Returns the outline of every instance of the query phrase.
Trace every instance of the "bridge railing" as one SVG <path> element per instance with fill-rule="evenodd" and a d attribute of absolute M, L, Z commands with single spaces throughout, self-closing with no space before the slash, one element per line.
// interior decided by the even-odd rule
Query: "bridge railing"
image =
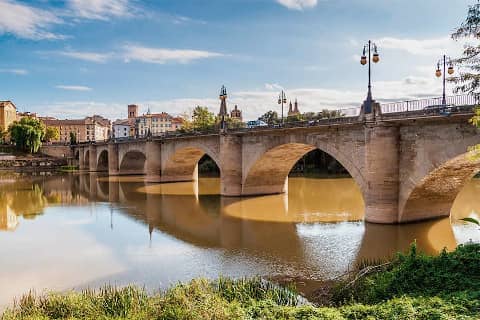
<path fill-rule="evenodd" d="M 410 112 L 419 111 L 426 111 L 437 108 L 444 107 L 442 97 L 434 97 L 436 98 L 431 98 L 390 103 L 381 104 L 381 109 L 383 114 L 396 113 Z M 450 96 L 446 97 L 446 106 L 473 106 L 478 104 L 478 100 L 476 96 L 467 94 L 463 95 Z"/>

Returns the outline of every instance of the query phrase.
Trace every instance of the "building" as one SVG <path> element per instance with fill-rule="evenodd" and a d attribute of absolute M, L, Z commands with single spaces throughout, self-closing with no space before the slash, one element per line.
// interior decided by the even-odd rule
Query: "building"
<path fill-rule="evenodd" d="M 131 136 L 133 136 L 131 133 L 131 123 L 130 119 L 120 119 L 113 122 L 112 127 L 113 134 L 115 138 L 123 138 Z"/>
<path fill-rule="evenodd" d="M 83 119 L 66 119 L 62 120 L 49 117 L 38 118 L 45 124 L 46 127 L 54 127 L 58 128 L 60 135 L 59 139 L 53 142 L 70 142 L 70 133 L 75 133 L 77 142 L 98 141 L 108 140 L 111 132 L 111 124 L 109 120 L 98 115 L 94 115 Z"/>
<path fill-rule="evenodd" d="M 242 112 L 243 111 L 239 110 L 237 105 L 236 104 L 234 108 L 230 113 L 230 117 L 233 121 L 234 120 L 242 122 Z"/>
<path fill-rule="evenodd" d="M 294 106 L 292 106 L 292 102 L 290 101 L 288 114 L 289 118 L 291 116 L 295 116 L 300 115 L 300 112 L 298 108 L 298 104 L 297 99 L 295 99 Z"/>
<path fill-rule="evenodd" d="M 7 131 L 9 126 L 15 121 L 17 120 L 17 111 L 16 107 L 13 102 L 9 101 L 0 101 L 0 128 L 1 132 L 3 132 Z"/>
<path fill-rule="evenodd" d="M 37 115 L 36 113 L 26 112 L 17 112 L 17 116 L 16 117 L 17 121 L 21 120 L 23 118 L 30 118 L 37 119 Z"/>
<path fill-rule="evenodd" d="M 172 123 L 173 117 L 167 113 L 163 112 L 162 113 L 152 114 L 149 109 L 147 113 L 143 115 L 137 117 L 135 121 L 135 129 L 136 135 L 141 137 L 151 135 L 155 136 L 164 134 L 166 132 L 173 131 L 177 130 L 178 122 L 177 120 L 174 121 L 175 125 L 174 127 Z"/>
<path fill-rule="evenodd" d="M 171 120 L 171 131 L 175 131 L 182 128 L 184 120 L 183 118 L 179 117 L 173 117 Z"/>

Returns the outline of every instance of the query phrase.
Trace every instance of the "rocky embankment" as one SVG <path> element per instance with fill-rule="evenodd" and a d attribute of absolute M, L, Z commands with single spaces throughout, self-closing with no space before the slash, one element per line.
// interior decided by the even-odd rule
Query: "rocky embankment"
<path fill-rule="evenodd" d="M 10 154 L 0 154 L 0 170 L 32 171 L 37 170 L 45 170 L 56 169 L 61 167 L 67 165 L 67 159 L 57 158 L 41 155 L 34 155 L 18 156 Z"/>

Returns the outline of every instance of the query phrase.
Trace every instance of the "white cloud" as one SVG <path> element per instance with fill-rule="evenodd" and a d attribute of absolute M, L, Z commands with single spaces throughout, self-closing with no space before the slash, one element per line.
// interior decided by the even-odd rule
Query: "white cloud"
<path fill-rule="evenodd" d="M 0 34 L 11 34 L 21 38 L 37 40 L 46 39 L 52 40 L 65 38 L 65 36 L 50 32 L 49 29 L 52 25 L 63 23 L 62 19 L 53 13 L 49 11 L 44 10 L 29 6 L 25 4 L 18 3 L 12 0 L 0 0 Z"/>
<path fill-rule="evenodd" d="M 385 37 L 376 41 L 380 49 L 393 49 L 405 51 L 411 54 L 428 56 L 433 55 L 440 55 L 444 53 L 448 53 L 452 55 L 461 51 L 462 47 L 462 43 L 454 41 L 448 37 L 429 39 L 404 39 L 389 37 Z"/>
<path fill-rule="evenodd" d="M 163 100 L 125 101 L 102 102 L 88 101 L 70 101 L 51 103 L 34 107 L 34 111 L 47 115 L 63 118 L 77 118 L 99 113 L 104 116 L 113 119 L 126 118 L 128 104 L 135 103 L 140 106 L 140 112 L 146 112 L 148 107 L 153 112 L 168 112 L 176 116 L 190 111 L 197 105 L 207 106 L 214 114 L 218 113 L 220 103 L 214 91 L 210 97 L 186 98 Z M 352 109 L 348 112 L 354 112 L 353 108 L 358 108 L 366 97 L 367 87 L 353 90 L 343 89 L 309 88 L 300 88 L 286 89 L 287 99 L 293 101 L 298 98 L 300 112 L 318 112 L 324 109 Z M 433 77 L 410 76 L 398 81 L 377 81 L 373 83 L 373 97 L 383 103 L 420 99 L 428 97 L 437 97 L 441 95 L 441 82 Z M 278 92 L 262 88 L 256 91 L 233 91 L 229 90 L 228 109 L 231 110 L 235 104 L 242 110 L 245 120 L 255 119 L 269 110 L 276 110 L 280 115 L 281 109 L 277 102 Z M 283 111 L 286 113 L 288 106 Z"/>
<path fill-rule="evenodd" d="M 58 85 L 54 88 L 65 90 L 74 91 L 90 91 L 93 89 L 91 88 L 86 86 L 72 85 Z"/>
<path fill-rule="evenodd" d="M 276 83 L 266 83 L 265 85 L 265 89 L 270 91 L 274 91 L 283 90 L 284 88 L 280 85 Z"/>
<path fill-rule="evenodd" d="M 86 19 L 99 20 L 107 20 L 111 17 L 129 17 L 133 15 L 135 9 L 131 6 L 128 0 L 68 0 L 68 6 L 72 12 L 74 16 Z"/>
<path fill-rule="evenodd" d="M 276 2 L 288 8 L 288 9 L 297 10 L 302 10 L 307 8 L 311 8 L 316 6 L 318 2 L 318 0 L 276 0 Z"/>
<path fill-rule="evenodd" d="M 8 73 L 18 75 L 27 75 L 28 73 L 28 71 L 24 69 L 0 69 L 0 73 Z"/>
<path fill-rule="evenodd" d="M 214 52 L 195 50 L 168 49 L 166 48 L 152 48 L 134 45 L 125 45 L 123 55 L 125 62 L 138 61 L 150 63 L 163 64 L 170 62 L 176 62 L 185 64 L 195 60 L 223 56 L 223 54 Z"/>
<path fill-rule="evenodd" d="M 106 61 L 113 56 L 109 53 L 105 53 L 87 52 L 73 51 L 67 50 L 69 51 L 64 51 L 54 52 L 60 55 L 76 59 L 93 62 L 102 63 L 106 62 Z"/>

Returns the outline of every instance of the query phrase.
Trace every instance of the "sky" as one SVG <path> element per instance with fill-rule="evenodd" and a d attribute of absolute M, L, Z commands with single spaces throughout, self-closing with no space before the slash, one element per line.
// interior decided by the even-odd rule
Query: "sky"
<path fill-rule="evenodd" d="M 0 100 L 12 100 L 20 111 L 36 112 L 41 115 L 73 119 L 98 113 L 111 119 L 127 118 L 127 104 L 139 104 L 141 112 L 167 112 L 177 115 L 190 112 L 196 105 L 204 105 L 217 114 L 220 103 L 218 97 L 221 86 L 225 85 L 229 94 L 228 105 L 230 110 L 236 103 L 247 120 L 254 119 L 269 110 L 282 111 L 277 102 L 279 91 L 285 90 L 288 100 L 298 100 L 301 112 L 358 107 L 365 98 L 367 86 L 367 68 L 359 63 L 364 44 L 370 39 L 377 44 L 381 61 L 372 66 L 373 96 L 380 101 L 399 101 L 440 96 L 442 89 L 441 80 L 435 77 L 436 62 L 445 54 L 455 58 L 462 53 L 462 44 L 450 39 L 450 34 L 465 18 L 468 8 L 475 0 L 188 0 L 34 0 L 30 1 L 0 0 Z"/>

